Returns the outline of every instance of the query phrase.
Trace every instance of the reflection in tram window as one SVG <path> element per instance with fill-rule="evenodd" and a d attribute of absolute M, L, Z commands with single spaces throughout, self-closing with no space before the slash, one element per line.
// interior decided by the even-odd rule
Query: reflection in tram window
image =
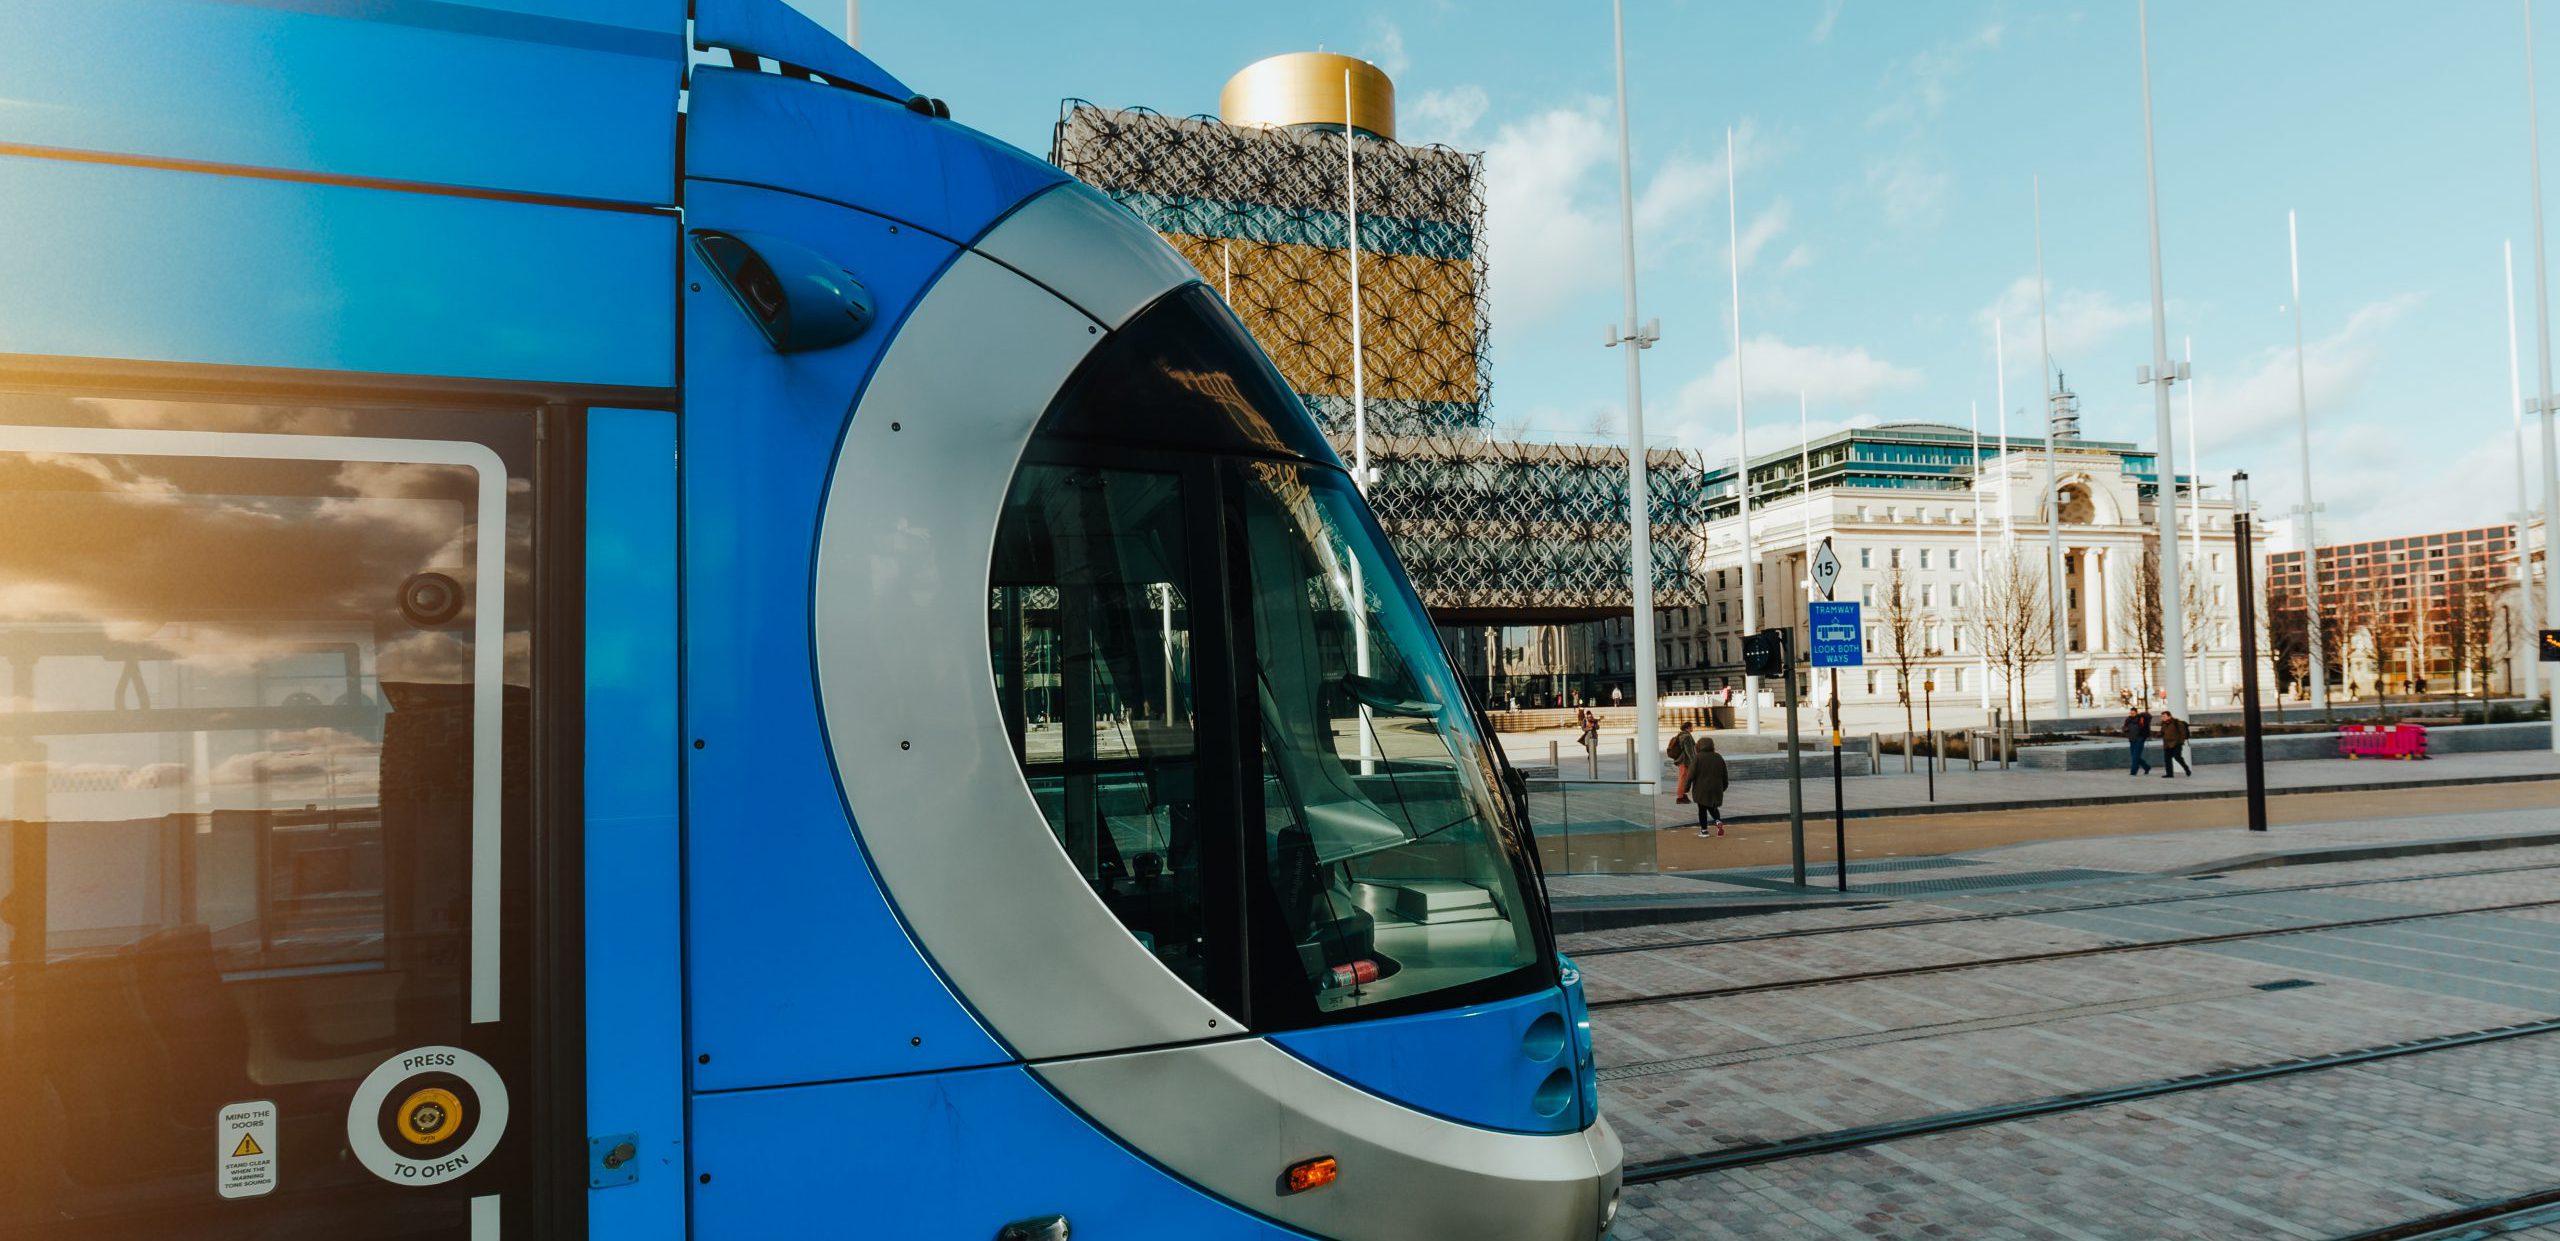
<path fill-rule="evenodd" d="M 1267 884 L 1292 937 L 1298 966 L 1322 1011 L 1344 1010 L 1482 981 L 1533 966 L 1539 955 L 1515 865 L 1496 825 L 1502 821 L 1485 747 L 1426 615 L 1390 564 L 1348 480 L 1337 471 L 1270 462 L 1244 462 L 1232 468 L 1241 499 L 1260 723 Z"/>
<path fill-rule="evenodd" d="M 1041 809 L 1081 875 L 1143 945 L 1193 987 L 1206 989 L 1211 966 L 1202 916 L 1202 865 L 1197 807 L 1190 608 L 1181 481 L 1169 474 L 1038 464 L 1024 466 L 1008 498 L 996 549 L 991 619 L 1000 695 L 1014 744 Z"/>
<path fill-rule="evenodd" d="M 0 702 L 0 1117 L 0 1236 L 40 1222 L 91 1235 L 316 1237 L 299 1204 L 367 1177 L 344 1159 L 346 1101 L 356 1081 L 398 1047 L 469 1042 L 505 1054 L 469 1016 L 473 790 L 481 771 L 474 719 L 482 695 L 505 693 L 510 732 L 521 726 L 531 647 L 520 592 L 481 578 L 484 502 L 528 516 L 526 488 L 461 459 L 500 460 L 421 414 L 374 415 L 425 446 L 418 461 L 365 460 L 354 437 L 276 434 L 361 417 L 328 411 L 0 397 Z M 276 1194 L 206 1217 L 218 1109 L 252 1098 L 277 1104 L 283 1148 L 304 1152 Z M 458 1204 L 413 1195 L 375 1221 L 375 1236 L 451 1235 Z M 505 632 L 508 687 L 481 683 L 475 664 L 480 634 Z M 507 539 L 504 576 L 530 581 L 530 540 Z M 519 605 L 519 620 L 488 630 L 479 609 Z M 524 428 L 488 419 L 507 441 Z"/>

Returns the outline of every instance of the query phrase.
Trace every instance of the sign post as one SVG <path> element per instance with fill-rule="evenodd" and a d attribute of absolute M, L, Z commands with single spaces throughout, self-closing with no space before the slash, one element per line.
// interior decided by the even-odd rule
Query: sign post
<path fill-rule="evenodd" d="M 1834 782 L 1835 880 L 1838 891 L 1847 892 L 1844 789 L 1841 722 L 1837 668 L 1863 665 L 1861 608 L 1859 603 L 1830 601 L 1841 567 L 1826 537 L 1812 561 L 1814 584 L 1824 600 L 1808 604 L 1810 663 L 1814 669 L 1830 669 L 1829 713 Z M 1801 863 L 1796 880 L 1803 884 Z M 1799 833 L 1798 858 L 1803 855 Z"/>
<path fill-rule="evenodd" d="M 1794 880 L 1799 887 L 1805 885 L 1801 753 L 1798 743 L 1798 698 L 1791 630 L 1771 628 L 1744 638 L 1745 673 L 1758 677 L 1780 677 L 1785 698 L 1789 765 L 1790 821 L 1793 846 Z"/>

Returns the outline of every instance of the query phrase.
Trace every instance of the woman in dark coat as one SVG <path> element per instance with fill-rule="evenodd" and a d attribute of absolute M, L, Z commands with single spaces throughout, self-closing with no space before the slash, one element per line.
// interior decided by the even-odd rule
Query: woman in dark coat
<path fill-rule="evenodd" d="M 1700 735 L 1695 741 L 1686 763 L 1688 794 L 1697 807 L 1700 838 L 1726 834 L 1720 811 L 1729 783 L 1729 773 L 1724 759 L 1716 751 L 1712 739 Z"/>

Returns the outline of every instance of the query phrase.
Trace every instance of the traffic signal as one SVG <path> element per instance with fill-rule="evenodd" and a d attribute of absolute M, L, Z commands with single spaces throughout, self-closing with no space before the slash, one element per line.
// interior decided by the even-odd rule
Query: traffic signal
<path fill-rule="evenodd" d="M 1785 629 L 1771 628 L 1745 637 L 1743 641 L 1743 661 L 1746 674 L 1757 677 L 1783 677 L 1791 664 L 1791 633 Z"/>

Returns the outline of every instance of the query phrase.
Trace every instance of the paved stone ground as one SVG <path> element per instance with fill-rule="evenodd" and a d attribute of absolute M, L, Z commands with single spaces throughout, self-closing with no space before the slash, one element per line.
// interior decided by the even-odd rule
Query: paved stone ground
<path fill-rule="evenodd" d="M 2310 788 L 2269 800 L 2271 833 L 2247 833 L 2243 799 L 2024 809 L 1852 820 L 1846 826 L 1854 875 L 1884 876 L 1916 868 L 1963 869 L 1976 880 L 2001 872 L 2071 869 L 2153 872 L 2282 850 L 2463 836 L 2560 830 L 2560 760 L 2548 755 L 2479 755 L 2424 764 L 2355 764 L 2379 772 L 2434 766 L 2440 774 L 2507 775 L 2527 761 L 2551 760 L 2553 779 L 2362 792 L 2320 792 Z M 1632 874 L 1562 874 L 1554 842 L 1548 842 L 1549 892 L 1567 906 L 1578 900 L 1666 894 L 1745 897 L 1769 892 L 1768 878 L 1783 874 L 1793 851 L 1786 823 L 1735 824 L 1725 838 L 1699 839 L 1687 829 L 1637 834 L 1626 852 L 1646 851 L 1655 869 Z M 1807 822 L 1808 863 L 1815 885 L 1828 889 L 1833 858 L 1831 823 Z M 2076 772 L 2072 779 L 2103 779 Z"/>
<path fill-rule="evenodd" d="M 2445 854 L 2170 878 L 2136 872 L 2137 863 L 2233 856 L 2254 842 L 2169 849 L 2090 839 L 1996 851 L 2025 871 L 2121 866 L 2107 881 L 1986 889 L 1568 937 L 1597 1002 L 1693 989 L 1812 980 L 1813 985 L 1716 998 L 1603 1007 L 1594 1014 L 1606 1107 L 1635 1162 L 2548 1018 L 2560 1013 L 2560 907 L 2486 913 L 2033 963 L 1971 964 L 2005 956 L 2560 898 L 2560 848 Z M 1630 1189 L 1617 1238 L 1976 1237 L 1982 1238 L 2331 1237 L 2560 1182 L 2560 1034 L 2423 1055 L 1806 1157 Z M 2323 824 L 2323 841 L 2553 827 L 2547 810 Z M 1903 978 L 1822 983 L 1841 974 L 1941 964 L 1966 967 Z"/>

